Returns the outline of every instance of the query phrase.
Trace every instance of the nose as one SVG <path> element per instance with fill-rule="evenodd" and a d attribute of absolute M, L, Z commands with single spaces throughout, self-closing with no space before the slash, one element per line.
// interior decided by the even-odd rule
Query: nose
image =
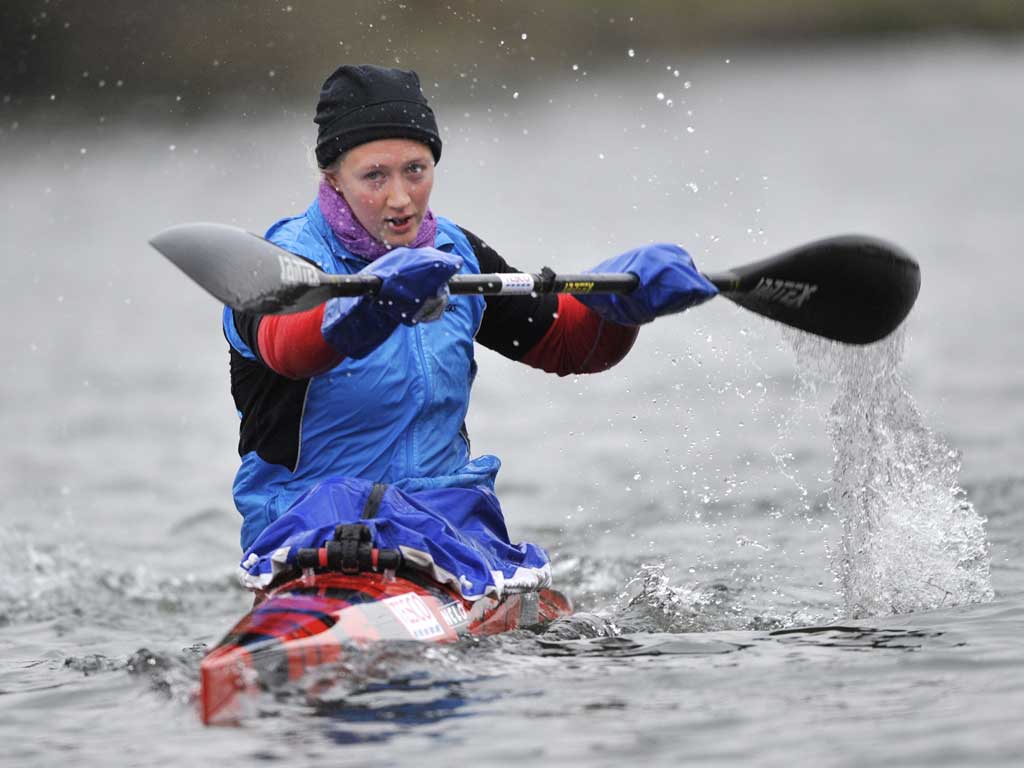
<path fill-rule="evenodd" d="M 389 208 L 397 210 L 404 209 L 411 201 L 411 197 L 408 192 L 405 180 L 400 178 L 395 178 L 388 187 L 386 203 Z"/>

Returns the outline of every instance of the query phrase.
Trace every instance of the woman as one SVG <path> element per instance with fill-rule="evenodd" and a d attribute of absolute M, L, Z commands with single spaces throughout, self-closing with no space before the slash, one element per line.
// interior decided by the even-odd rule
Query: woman
<path fill-rule="evenodd" d="M 640 248 L 599 265 L 599 271 L 634 272 L 642 284 L 628 296 L 449 297 L 446 285 L 453 273 L 517 272 L 480 237 L 431 211 L 429 201 L 442 144 L 435 119 L 414 72 L 368 66 L 340 66 L 324 83 L 317 108 L 317 160 L 322 172 L 317 198 L 304 214 L 273 224 L 266 238 L 330 273 L 369 272 L 383 279 L 376 297 L 335 298 L 308 312 L 284 316 L 248 316 L 224 309 L 224 330 L 231 347 L 232 393 L 241 417 L 240 467 L 233 490 L 242 517 L 245 581 L 256 588 L 269 582 L 298 546 L 319 546 L 339 522 L 365 521 L 379 546 L 419 553 L 410 559 L 470 597 L 544 586 L 549 579 L 546 553 L 532 545 L 511 546 L 492 486 L 501 463 L 493 455 L 472 459 L 464 421 L 475 371 L 474 341 L 528 365 L 561 375 L 600 372 L 619 362 L 631 348 L 641 324 L 708 299 L 716 293 L 680 248 L 666 244 Z"/>

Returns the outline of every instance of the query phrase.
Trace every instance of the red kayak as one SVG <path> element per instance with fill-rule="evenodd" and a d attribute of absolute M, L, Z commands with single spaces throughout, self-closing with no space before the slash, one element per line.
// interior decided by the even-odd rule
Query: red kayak
<path fill-rule="evenodd" d="M 550 589 L 504 596 L 501 600 L 485 597 L 472 602 L 414 569 L 402 569 L 397 575 L 367 571 L 351 574 L 325 570 L 290 580 L 273 589 L 201 662 L 200 717 L 207 724 L 231 724 L 243 717 L 246 702 L 263 691 L 302 677 L 307 670 L 341 660 L 346 648 L 360 648 L 379 640 L 415 640 L 433 643 L 450 643 L 465 635 L 491 635 L 513 629 L 546 623 L 572 613 L 571 603 L 563 594 Z"/>

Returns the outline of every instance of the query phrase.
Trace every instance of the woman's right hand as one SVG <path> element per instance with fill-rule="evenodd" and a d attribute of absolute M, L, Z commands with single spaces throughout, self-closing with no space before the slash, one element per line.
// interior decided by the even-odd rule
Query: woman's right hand
<path fill-rule="evenodd" d="M 386 340 L 399 324 L 411 325 L 439 318 L 447 301 L 447 281 L 463 266 L 461 257 L 431 248 L 396 248 L 372 262 L 360 272 L 379 276 L 382 280 L 381 288 L 375 296 L 340 297 L 329 300 L 326 304 L 321 330 L 324 337 L 333 347 L 347 357 L 361 359 Z"/>
<path fill-rule="evenodd" d="M 432 248 L 397 248 L 370 263 L 362 272 L 376 275 L 382 278 L 383 284 L 374 299 L 381 310 L 398 322 L 410 325 L 439 318 L 448 298 L 447 281 L 463 266 L 461 257 Z"/>

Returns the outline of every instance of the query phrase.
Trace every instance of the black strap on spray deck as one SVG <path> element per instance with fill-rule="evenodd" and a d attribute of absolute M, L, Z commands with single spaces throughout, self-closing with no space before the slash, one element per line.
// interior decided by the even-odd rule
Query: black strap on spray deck
<path fill-rule="evenodd" d="M 320 548 L 305 548 L 298 550 L 295 563 L 301 568 L 308 568 L 332 570 L 351 575 L 366 571 L 397 570 L 402 564 L 402 553 L 398 550 L 377 549 L 373 545 L 373 537 L 369 526 L 359 523 L 347 523 L 336 526 L 333 539 Z M 362 520 L 373 519 L 378 513 L 387 485 L 382 483 L 375 483 L 371 489 L 361 515 Z"/>
<path fill-rule="evenodd" d="M 365 504 L 360 519 L 367 520 L 375 518 L 378 513 L 383 497 L 387 489 L 387 485 L 382 483 L 374 483 Z"/>

